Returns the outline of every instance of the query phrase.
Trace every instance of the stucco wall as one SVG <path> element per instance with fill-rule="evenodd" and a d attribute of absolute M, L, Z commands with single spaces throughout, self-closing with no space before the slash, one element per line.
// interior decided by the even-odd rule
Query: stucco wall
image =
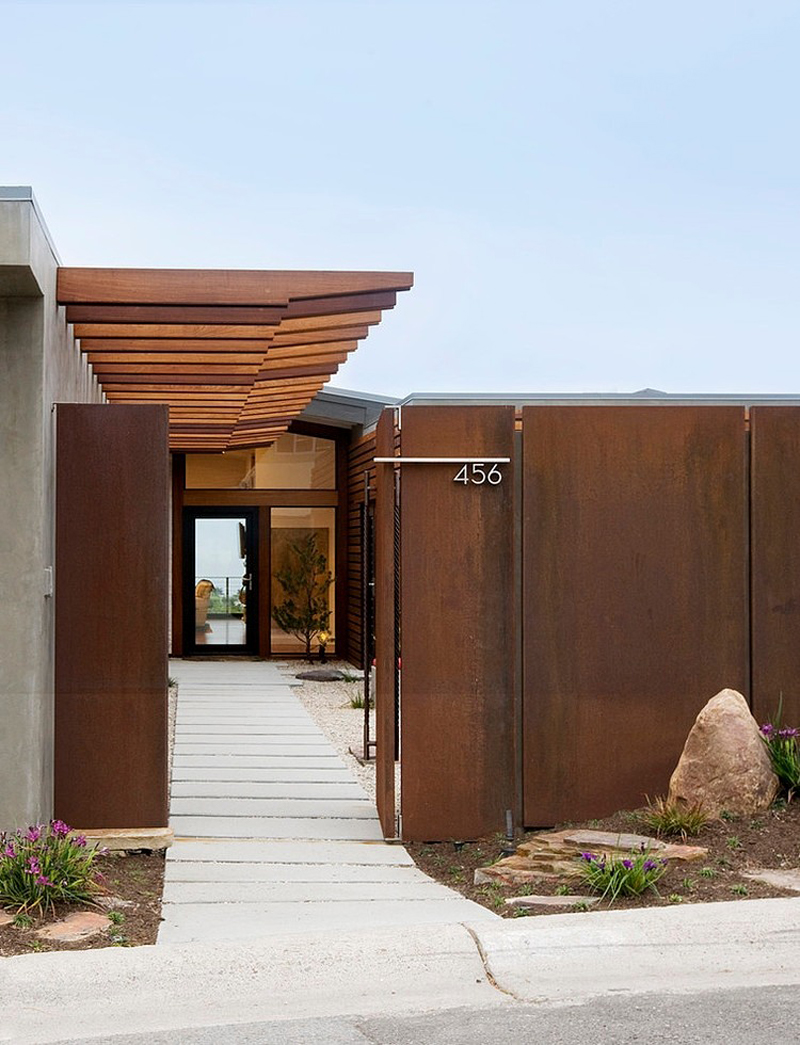
<path fill-rule="evenodd" d="M 54 600 L 48 596 L 44 571 L 54 563 L 54 427 L 52 409 L 55 402 L 101 402 L 103 397 L 73 340 L 55 296 L 58 261 L 29 189 L 0 190 L 0 722 L 0 829 L 12 828 L 49 817 L 52 811 L 53 733 Z"/>

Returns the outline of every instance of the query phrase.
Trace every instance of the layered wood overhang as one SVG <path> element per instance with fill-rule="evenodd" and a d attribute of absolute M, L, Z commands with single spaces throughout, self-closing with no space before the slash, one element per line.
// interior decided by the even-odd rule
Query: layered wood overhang
<path fill-rule="evenodd" d="M 411 273 L 375 272 L 59 268 L 57 297 L 110 403 L 163 402 L 170 406 L 170 448 L 176 451 L 211 451 L 270 444 L 303 410 L 388 309 L 394 306 L 397 292 L 410 289 L 414 279 Z"/>

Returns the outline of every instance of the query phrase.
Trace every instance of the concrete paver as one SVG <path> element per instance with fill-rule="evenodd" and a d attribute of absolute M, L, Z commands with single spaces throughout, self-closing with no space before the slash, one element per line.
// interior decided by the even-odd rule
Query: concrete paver
<path fill-rule="evenodd" d="M 420 873 L 403 847 L 385 844 L 374 805 L 292 692 L 273 663 L 174 662 L 170 671 L 180 682 L 173 767 L 170 821 L 177 839 L 167 855 L 163 915 L 158 944 L 254 939 L 276 933 L 341 930 L 365 923 L 377 927 L 497 920 L 495 915 Z"/>

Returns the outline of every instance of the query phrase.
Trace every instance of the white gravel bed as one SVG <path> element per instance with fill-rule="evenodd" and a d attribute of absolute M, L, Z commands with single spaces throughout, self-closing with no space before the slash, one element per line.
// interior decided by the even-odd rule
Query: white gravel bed
<path fill-rule="evenodd" d="M 301 685 L 293 687 L 292 691 L 298 698 L 373 800 L 375 799 L 375 769 L 374 760 L 363 765 L 351 752 L 350 748 L 361 756 L 363 749 L 363 730 L 364 708 L 352 708 L 350 701 L 355 696 L 363 698 L 363 673 L 347 663 L 334 661 L 325 663 L 324 667 L 335 668 L 357 680 L 350 682 L 321 682 L 303 681 Z M 300 672 L 323 666 L 317 664 L 309 665 L 301 660 L 291 664 L 281 665 L 282 672 L 290 679 Z M 370 713 L 370 738 L 374 739 L 374 708 Z"/>

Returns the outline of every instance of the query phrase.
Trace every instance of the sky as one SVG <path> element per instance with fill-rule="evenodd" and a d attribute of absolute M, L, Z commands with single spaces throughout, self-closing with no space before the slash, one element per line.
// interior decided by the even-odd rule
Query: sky
<path fill-rule="evenodd" d="M 647 386 L 673 392 L 800 393 L 800 133 L 800 5 L 796 1 L 676 0 L 669 4 L 590 0 L 285 0 L 244 3 L 25 3 L 0 3 L 0 184 L 32 186 L 65 265 L 240 268 L 383 269 L 415 272 L 415 283 L 334 378 L 335 386 L 400 396 L 423 391 L 633 391 Z"/>

